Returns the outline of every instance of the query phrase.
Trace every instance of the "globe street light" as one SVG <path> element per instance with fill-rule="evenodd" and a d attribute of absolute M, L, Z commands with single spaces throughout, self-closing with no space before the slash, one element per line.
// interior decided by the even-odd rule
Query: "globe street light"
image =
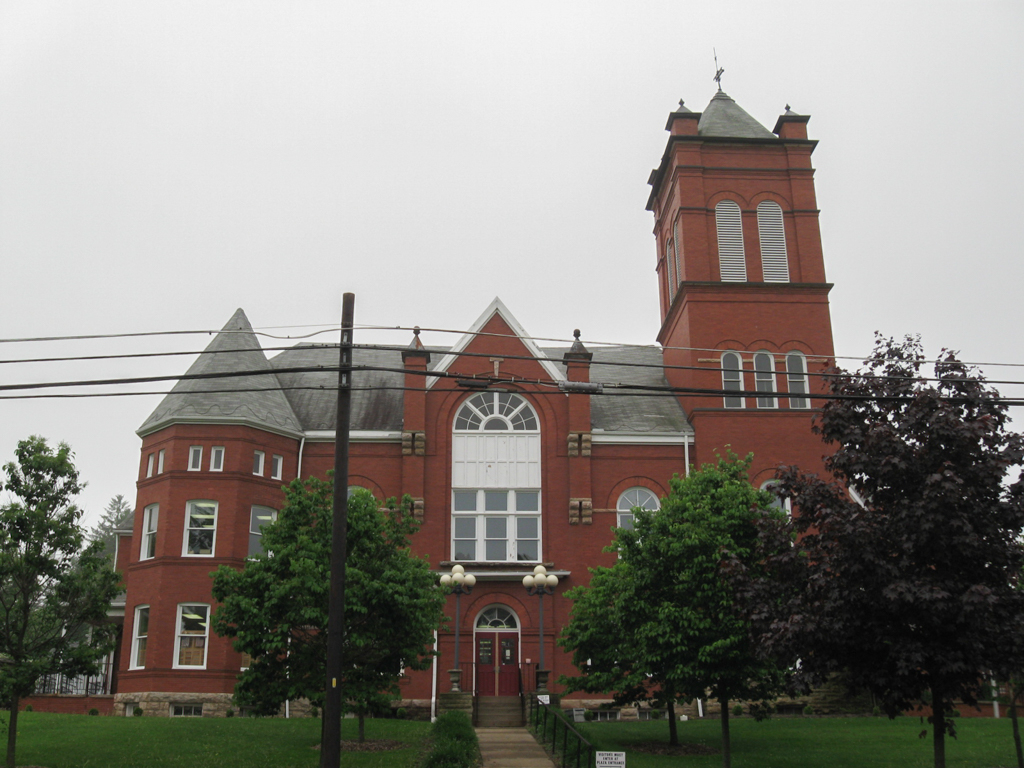
<path fill-rule="evenodd" d="M 461 670 L 459 666 L 460 631 L 460 598 L 462 594 L 469 594 L 476 582 L 476 577 L 472 574 L 466 574 L 463 565 L 456 564 L 452 568 L 451 574 L 443 574 L 440 578 L 440 584 L 456 596 L 455 625 L 455 642 L 454 669 L 449 670 L 452 692 L 461 692 Z"/>
<path fill-rule="evenodd" d="M 539 616 L 540 644 L 539 665 L 536 671 L 537 692 L 546 692 L 549 671 L 545 669 L 544 656 L 544 630 L 543 597 L 547 595 L 553 595 L 559 580 L 556 574 L 548 574 L 544 565 L 539 565 L 534 568 L 533 574 L 523 577 L 523 584 L 526 588 L 529 595 L 539 595 Z"/>

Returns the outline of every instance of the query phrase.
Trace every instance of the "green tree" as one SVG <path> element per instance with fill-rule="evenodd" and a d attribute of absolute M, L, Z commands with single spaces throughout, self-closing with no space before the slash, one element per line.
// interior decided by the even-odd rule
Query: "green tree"
<path fill-rule="evenodd" d="M 42 437 L 32 437 L 17 444 L 16 461 L 3 465 L 6 479 L 2 486 L 12 500 L 0 506 L 0 653 L 9 663 L 0 667 L 0 698 L 10 705 L 6 759 L 7 768 L 14 768 L 19 700 L 33 693 L 40 676 L 55 673 L 74 675 L 95 673 L 97 662 L 113 649 L 118 628 L 107 620 L 107 610 L 119 589 L 120 575 L 111 570 L 98 541 L 83 548 L 84 535 L 78 523 L 82 514 L 72 501 L 82 487 L 69 447 L 63 443 L 53 451 Z"/>
<path fill-rule="evenodd" d="M 771 573 L 754 584 L 752 617 L 767 648 L 801 657 L 800 673 L 810 685 L 837 671 L 845 671 L 854 686 L 872 691 L 890 716 L 920 704 L 932 706 L 934 765 L 945 768 L 945 735 L 953 722 L 947 719 L 955 700 L 973 704 L 989 672 L 1005 675 L 1023 667 L 1017 629 L 1024 614 L 1024 592 L 1018 589 L 1024 558 L 1020 535 L 1024 521 L 1024 483 L 1007 481 L 1007 475 L 1024 460 L 1024 439 L 1008 430 L 1007 407 L 984 379 L 946 350 L 928 377 L 919 340 L 879 339 L 865 370 L 853 373 L 837 370 L 829 386 L 836 398 L 826 402 L 814 428 L 834 450 L 825 465 L 838 482 L 827 482 L 791 467 L 780 474 L 779 493 L 792 499 L 800 513 L 790 522 L 771 521 L 761 532 Z M 799 547 L 778 549 L 778 542 L 800 536 Z"/>
<path fill-rule="evenodd" d="M 276 523 L 263 528 L 264 552 L 249 559 L 241 571 L 222 565 L 214 574 L 213 595 L 222 605 L 213 616 L 214 628 L 219 634 L 233 638 L 235 648 L 253 659 L 236 686 L 236 700 L 263 715 L 275 714 L 286 699 L 308 698 L 314 706 L 323 707 L 326 659 L 333 486 L 316 478 L 292 483 L 286 489 L 286 502 Z M 346 624 L 343 668 L 350 670 L 341 682 L 348 710 L 359 716 L 359 739 L 364 737 L 363 718 L 388 702 L 388 697 L 397 694 L 402 669 L 421 670 L 430 667 L 434 632 L 442 621 L 445 596 L 437 587 L 426 560 L 411 556 L 408 539 L 418 526 L 409 512 L 412 499 L 389 500 L 385 511 L 368 491 L 359 490 L 349 499 L 345 599 Z"/>
<path fill-rule="evenodd" d="M 109 501 L 100 520 L 90 531 L 88 535 L 89 541 L 102 541 L 104 552 L 112 558 L 116 548 L 115 543 L 116 536 L 115 531 L 126 525 L 130 527 L 132 521 L 128 519 L 134 510 L 127 500 L 122 495 L 118 494 Z"/>
<path fill-rule="evenodd" d="M 772 509 L 772 494 L 753 488 L 746 477 L 750 459 L 740 460 L 733 455 L 671 481 L 671 491 L 658 511 L 635 509 L 633 530 L 618 529 L 610 549 L 619 555 L 611 568 L 593 568 L 590 584 L 570 590 L 567 596 L 574 601 L 571 618 L 559 642 L 573 653 L 574 662 L 582 674 L 561 680 L 569 691 L 615 691 L 619 703 L 649 699 L 669 707 L 671 744 L 678 744 L 674 703 L 709 696 L 720 701 L 724 766 L 730 766 L 729 702 L 739 699 L 763 701 L 781 690 L 783 676 L 774 664 L 761 658 L 750 638 L 737 585 L 727 571 L 735 559 L 755 569 L 751 557 L 757 543 L 755 522 L 761 515 L 785 516 L 779 509 Z"/>

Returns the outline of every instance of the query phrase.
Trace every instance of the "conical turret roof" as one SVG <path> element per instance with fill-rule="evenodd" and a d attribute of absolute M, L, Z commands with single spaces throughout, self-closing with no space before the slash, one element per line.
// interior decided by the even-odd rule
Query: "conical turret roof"
<path fill-rule="evenodd" d="M 775 135 L 751 116 L 723 91 L 719 90 L 703 112 L 698 124 L 698 135 L 703 136 L 767 139 L 778 139 Z"/>
<path fill-rule="evenodd" d="M 194 423 L 236 423 L 288 434 L 301 434 L 301 426 L 283 392 L 278 378 L 266 357 L 243 310 L 239 308 L 188 370 L 188 376 L 245 372 L 250 375 L 187 379 L 178 382 L 138 431 L 140 437 L 177 422 Z"/>

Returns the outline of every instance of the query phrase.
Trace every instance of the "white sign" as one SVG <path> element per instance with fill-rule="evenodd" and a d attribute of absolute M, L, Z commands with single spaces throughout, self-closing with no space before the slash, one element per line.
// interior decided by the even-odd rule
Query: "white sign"
<path fill-rule="evenodd" d="M 596 768 L 625 768 L 626 764 L 626 752 L 616 752 L 598 751 L 596 754 Z"/>
<path fill-rule="evenodd" d="M 550 705 L 550 695 L 544 694 L 546 695 L 537 695 L 537 701 L 541 704 L 546 705 Z"/>

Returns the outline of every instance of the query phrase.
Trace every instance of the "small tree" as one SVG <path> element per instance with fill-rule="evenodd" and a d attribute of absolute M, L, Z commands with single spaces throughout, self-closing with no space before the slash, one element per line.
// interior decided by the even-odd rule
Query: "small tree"
<path fill-rule="evenodd" d="M 214 574 L 213 596 L 224 604 L 214 613 L 214 628 L 219 634 L 234 638 L 235 649 L 249 654 L 253 660 L 236 685 L 236 699 L 259 714 L 275 714 L 286 699 L 308 698 L 315 707 L 323 708 L 326 659 L 333 486 L 321 479 L 295 480 L 286 490 L 286 502 L 276 523 L 263 528 L 264 552 L 249 559 L 241 572 L 223 565 Z M 402 669 L 426 670 L 432 659 L 433 632 L 442 622 L 444 599 L 426 561 L 409 554 L 409 537 L 418 527 L 408 511 L 412 500 L 407 497 L 400 506 L 393 498 L 384 512 L 369 491 L 357 491 L 348 501 L 344 669 L 350 670 L 341 682 L 346 709 L 359 716 L 359 740 L 364 738 L 364 717 L 388 703 L 388 696 L 397 694 Z"/>
<path fill-rule="evenodd" d="M 918 339 L 899 342 L 879 338 L 865 372 L 836 371 L 829 390 L 840 398 L 827 401 L 814 428 L 835 450 L 825 466 L 839 482 L 828 482 L 790 467 L 781 473 L 780 494 L 791 498 L 800 512 L 790 525 L 768 520 L 761 528 L 772 572 L 751 596 L 752 616 L 768 649 L 800 655 L 806 682 L 820 682 L 828 674 L 845 669 L 853 685 L 871 690 L 890 716 L 919 704 L 931 703 L 935 766 L 944 768 L 947 719 L 955 699 L 973 704 L 988 670 L 998 671 L 1020 661 L 1011 639 L 1024 605 L 1024 594 L 1015 588 L 1024 560 L 1020 534 L 1024 521 L 1024 485 L 1005 485 L 1008 470 L 1021 464 L 1024 448 L 1021 436 L 1007 431 L 1006 406 L 978 374 L 944 351 L 931 379 L 922 374 L 924 359 Z M 778 542 L 799 535 L 799 547 L 780 551 Z"/>
<path fill-rule="evenodd" d="M 19 442 L 15 461 L 4 465 L 6 480 L 1 487 L 13 498 L 0 506 L 0 653 L 9 663 L 0 666 L 0 697 L 10 705 L 6 759 L 7 768 L 14 768 L 19 700 L 33 693 L 40 676 L 56 673 L 75 675 L 95 673 L 97 662 L 114 648 L 117 627 L 107 620 L 107 611 L 119 588 L 119 575 L 111 570 L 98 541 L 82 549 L 84 536 L 79 524 L 81 512 L 72 501 L 82 487 L 69 447 L 62 442 L 55 452 L 40 436 Z"/>
<path fill-rule="evenodd" d="M 571 618 L 559 642 L 571 651 L 580 676 L 562 679 L 569 691 L 615 691 L 617 702 L 651 699 L 668 707 L 671 744 L 678 744 L 674 703 L 708 695 L 720 701 L 724 766 L 730 766 L 729 702 L 738 699 L 764 700 L 782 690 L 783 676 L 773 663 L 762 658 L 750 639 L 736 584 L 726 571 L 734 559 L 747 563 L 751 573 L 757 570 L 751 559 L 756 543 L 755 520 L 762 514 L 779 517 L 784 513 L 771 509 L 772 494 L 753 488 L 746 477 L 750 459 L 740 460 L 733 456 L 671 481 L 671 492 L 657 512 L 634 509 L 634 529 L 618 529 L 610 549 L 619 555 L 611 568 L 594 568 L 589 586 L 575 588 L 566 595 L 574 601 Z"/>
<path fill-rule="evenodd" d="M 133 508 L 123 496 L 118 494 L 109 501 L 100 520 L 90 531 L 88 537 L 90 541 L 101 541 L 105 552 L 108 556 L 113 556 L 115 549 L 115 530 L 131 522 L 126 520 L 133 512 Z"/>

